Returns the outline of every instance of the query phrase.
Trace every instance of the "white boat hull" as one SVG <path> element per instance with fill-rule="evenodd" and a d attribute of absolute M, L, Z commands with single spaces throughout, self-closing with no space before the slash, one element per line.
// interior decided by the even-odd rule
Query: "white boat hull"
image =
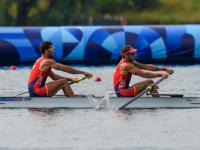
<path fill-rule="evenodd" d="M 91 98 L 83 97 L 72 97 L 68 98 L 64 97 L 53 97 L 49 98 L 37 97 L 39 98 L 33 97 L 0 97 L 0 108 L 60 108 L 81 109 L 85 109 L 106 108 L 106 107 L 113 108 L 118 108 L 132 99 L 131 97 L 121 98 L 112 97 L 107 100 L 100 98 L 95 97 L 95 98 L 89 97 Z M 176 98 L 166 97 L 158 98 L 146 97 L 142 97 L 133 102 L 126 107 L 127 108 L 132 109 L 136 108 L 137 109 L 142 109 L 161 108 L 200 108 L 200 97 L 192 97 Z"/>

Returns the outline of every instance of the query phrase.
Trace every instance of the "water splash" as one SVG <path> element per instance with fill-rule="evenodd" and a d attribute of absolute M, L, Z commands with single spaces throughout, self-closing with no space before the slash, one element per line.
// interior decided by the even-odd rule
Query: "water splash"
<path fill-rule="evenodd" d="M 109 94 L 107 93 L 106 92 L 104 97 L 100 99 L 99 103 L 99 107 L 102 108 L 108 109 L 112 109 L 111 104 L 109 97 Z"/>
<path fill-rule="evenodd" d="M 93 105 L 94 103 L 95 109 L 104 109 L 113 110 L 114 108 L 111 103 L 110 95 L 107 93 L 105 93 L 105 96 L 101 97 L 96 97 L 89 95 L 86 96 L 91 103 L 92 101 Z"/>
<path fill-rule="evenodd" d="M 99 109 L 99 100 L 92 95 L 86 95 L 86 96 L 91 103 L 94 104 L 95 108 L 95 109 Z"/>

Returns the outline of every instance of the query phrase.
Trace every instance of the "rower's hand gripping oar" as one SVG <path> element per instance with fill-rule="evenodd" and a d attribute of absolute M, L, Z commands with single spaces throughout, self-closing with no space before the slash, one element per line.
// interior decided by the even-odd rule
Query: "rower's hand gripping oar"
<path fill-rule="evenodd" d="M 152 90 L 153 89 L 155 85 L 157 85 L 162 82 L 165 78 L 166 77 L 163 77 L 161 78 L 153 84 L 148 86 L 147 87 L 144 91 L 141 92 L 137 95 L 131 100 L 126 103 L 117 109 L 119 109 L 119 110 L 123 109 L 128 105 L 136 100 L 142 96 L 147 92 Z"/>

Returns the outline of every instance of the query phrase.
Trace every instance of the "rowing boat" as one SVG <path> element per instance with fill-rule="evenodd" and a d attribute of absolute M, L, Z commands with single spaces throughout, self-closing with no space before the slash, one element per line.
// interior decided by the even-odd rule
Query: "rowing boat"
<path fill-rule="evenodd" d="M 56 96 L 58 97 L 0 97 L 0 108 L 60 108 L 81 109 L 85 109 L 106 108 L 118 108 L 132 99 L 134 98 L 132 97 L 111 97 L 107 98 L 103 97 L 91 97 L 93 96 L 85 97 L 80 96 L 70 97 L 62 97 Z M 149 97 L 140 97 L 135 101 L 128 105 L 126 108 L 133 109 L 133 108 L 140 109 L 163 108 L 200 108 L 200 97 L 161 97 L 157 98 Z"/>

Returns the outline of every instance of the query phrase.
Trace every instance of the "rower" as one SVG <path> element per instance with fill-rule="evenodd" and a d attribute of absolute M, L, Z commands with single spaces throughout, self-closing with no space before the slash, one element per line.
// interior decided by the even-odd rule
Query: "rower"
<path fill-rule="evenodd" d="M 28 81 L 28 85 L 29 95 L 32 97 L 49 97 L 55 95 L 61 88 L 66 96 L 74 96 L 74 93 L 70 86 L 68 81 L 75 82 L 76 82 L 76 78 L 72 78 L 66 77 L 61 76 L 52 71 L 52 68 L 58 70 L 69 73 L 74 74 L 83 74 L 86 78 L 90 78 L 93 76 L 92 73 L 87 72 L 79 70 L 76 69 L 71 67 L 57 62 L 53 59 L 55 51 L 55 50 L 51 42 L 46 41 L 42 43 L 41 42 L 40 48 L 41 56 L 40 58 L 36 60 L 30 73 L 30 75 Z M 46 83 L 47 77 L 50 77 L 53 81 Z"/>
<path fill-rule="evenodd" d="M 121 49 L 121 54 L 122 58 L 118 65 L 117 65 L 116 69 L 114 73 L 113 80 L 114 88 L 115 92 L 118 97 L 131 97 L 135 96 L 147 88 L 148 85 L 153 84 L 154 84 L 154 81 L 150 79 L 140 82 L 134 84 L 130 86 L 129 85 L 132 75 L 136 75 L 145 78 L 153 78 L 162 77 L 167 78 L 169 75 L 170 74 L 174 72 L 174 70 L 169 68 L 164 67 L 160 67 L 150 64 L 143 64 L 138 62 L 134 60 L 135 58 L 135 54 L 137 51 L 138 50 L 133 48 L 129 45 L 126 45 L 125 47 Z M 152 92 L 151 90 L 152 96 L 158 96 L 158 92 L 157 88 L 153 88 Z M 149 71 L 165 71 L 165 73 L 154 73 Z M 152 94 L 155 93 L 155 95 Z M 149 70 L 147 71 L 144 70 Z"/>

